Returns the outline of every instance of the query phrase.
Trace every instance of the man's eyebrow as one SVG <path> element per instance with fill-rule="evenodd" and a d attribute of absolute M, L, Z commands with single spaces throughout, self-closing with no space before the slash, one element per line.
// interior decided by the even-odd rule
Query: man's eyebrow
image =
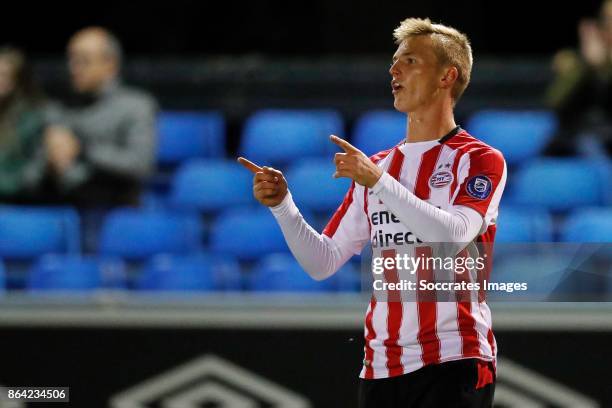
<path fill-rule="evenodd" d="M 395 61 L 400 57 L 403 56 L 409 56 L 414 55 L 414 53 L 410 51 L 405 51 L 399 54 L 400 55 L 395 54 L 393 55 L 392 60 Z"/>

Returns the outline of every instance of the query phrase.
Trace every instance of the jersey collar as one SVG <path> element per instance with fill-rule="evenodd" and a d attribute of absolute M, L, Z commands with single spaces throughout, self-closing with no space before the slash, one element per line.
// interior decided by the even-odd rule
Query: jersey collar
<path fill-rule="evenodd" d="M 464 130 L 458 125 L 448 133 L 438 140 L 438 143 L 442 144 L 446 142 L 456 135 L 462 131 Z"/>

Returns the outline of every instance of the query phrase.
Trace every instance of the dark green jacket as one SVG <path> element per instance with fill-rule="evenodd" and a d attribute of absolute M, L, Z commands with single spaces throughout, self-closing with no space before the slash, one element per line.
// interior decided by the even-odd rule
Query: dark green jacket
<path fill-rule="evenodd" d="M 12 201 L 26 198 L 37 187 L 27 178 L 28 168 L 34 164 L 35 158 L 35 153 L 40 146 L 44 124 L 44 119 L 42 110 L 20 98 L 16 97 L 0 109 L 0 201 Z"/>

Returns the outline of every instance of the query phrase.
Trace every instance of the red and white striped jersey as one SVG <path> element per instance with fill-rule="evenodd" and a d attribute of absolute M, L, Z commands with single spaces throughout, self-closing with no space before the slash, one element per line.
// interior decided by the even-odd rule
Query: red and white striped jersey
<path fill-rule="evenodd" d="M 439 302 L 383 302 L 372 297 L 365 318 L 365 359 L 360 376 L 366 379 L 385 378 L 412 372 L 426 365 L 465 358 L 474 358 L 496 362 L 496 343 L 493 335 L 490 309 L 485 301 Z M 374 155 L 370 159 L 419 198 L 443 210 L 456 206 L 466 206 L 476 210 L 483 218 L 484 222 L 476 241 L 493 243 L 496 229 L 495 221 L 506 178 L 506 165 L 501 153 L 458 127 L 440 140 L 400 144 Z M 353 182 L 343 201 L 322 232 L 336 244 L 358 254 L 366 243 L 398 232 L 404 237 L 420 238 L 401 222 L 385 223 L 376 222 L 382 211 L 390 211 L 368 188 Z"/>

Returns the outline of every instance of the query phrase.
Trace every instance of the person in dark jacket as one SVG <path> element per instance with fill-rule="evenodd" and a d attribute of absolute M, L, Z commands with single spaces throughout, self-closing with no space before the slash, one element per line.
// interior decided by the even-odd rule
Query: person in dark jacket
<path fill-rule="evenodd" d="M 598 21 L 585 19 L 580 22 L 578 29 L 580 44 L 579 51 L 569 50 L 562 50 L 557 53 L 553 61 L 553 69 L 556 75 L 554 80 L 548 90 L 546 98 L 548 106 L 555 110 L 560 120 L 560 130 L 547 152 L 553 155 L 571 155 L 576 154 L 612 156 L 612 0 L 606 0 L 601 7 Z"/>
<path fill-rule="evenodd" d="M 36 187 L 36 179 L 32 177 L 31 168 L 35 160 L 35 154 L 37 147 L 40 143 L 44 125 L 42 105 L 43 99 L 42 95 L 32 78 L 31 71 L 23 52 L 15 48 L 5 46 L 0 48 L 0 203 L 26 203 L 33 199 Z"/>
<path fill-rule="evenodd" d="M 121 50 L 118 40 L 106 28 L 90 27 L 77 32 L 70 40 L 67 51 L 72 85 L 75 92 L 74 97 L 62 106 L 56 106 L 48 110 L 47 117 L 48 126 L 44 136 L 44 147 L 43 164 L 46 186 L 61 201 L 83 207 L 109 207 L 123 205 L 137 205 L 143 182 L 151 175 L 154 166 L 155 142 L 155 120 L 157 105 L 154 99 L 145 92 L 125 86 L 120 81 Z"/>

